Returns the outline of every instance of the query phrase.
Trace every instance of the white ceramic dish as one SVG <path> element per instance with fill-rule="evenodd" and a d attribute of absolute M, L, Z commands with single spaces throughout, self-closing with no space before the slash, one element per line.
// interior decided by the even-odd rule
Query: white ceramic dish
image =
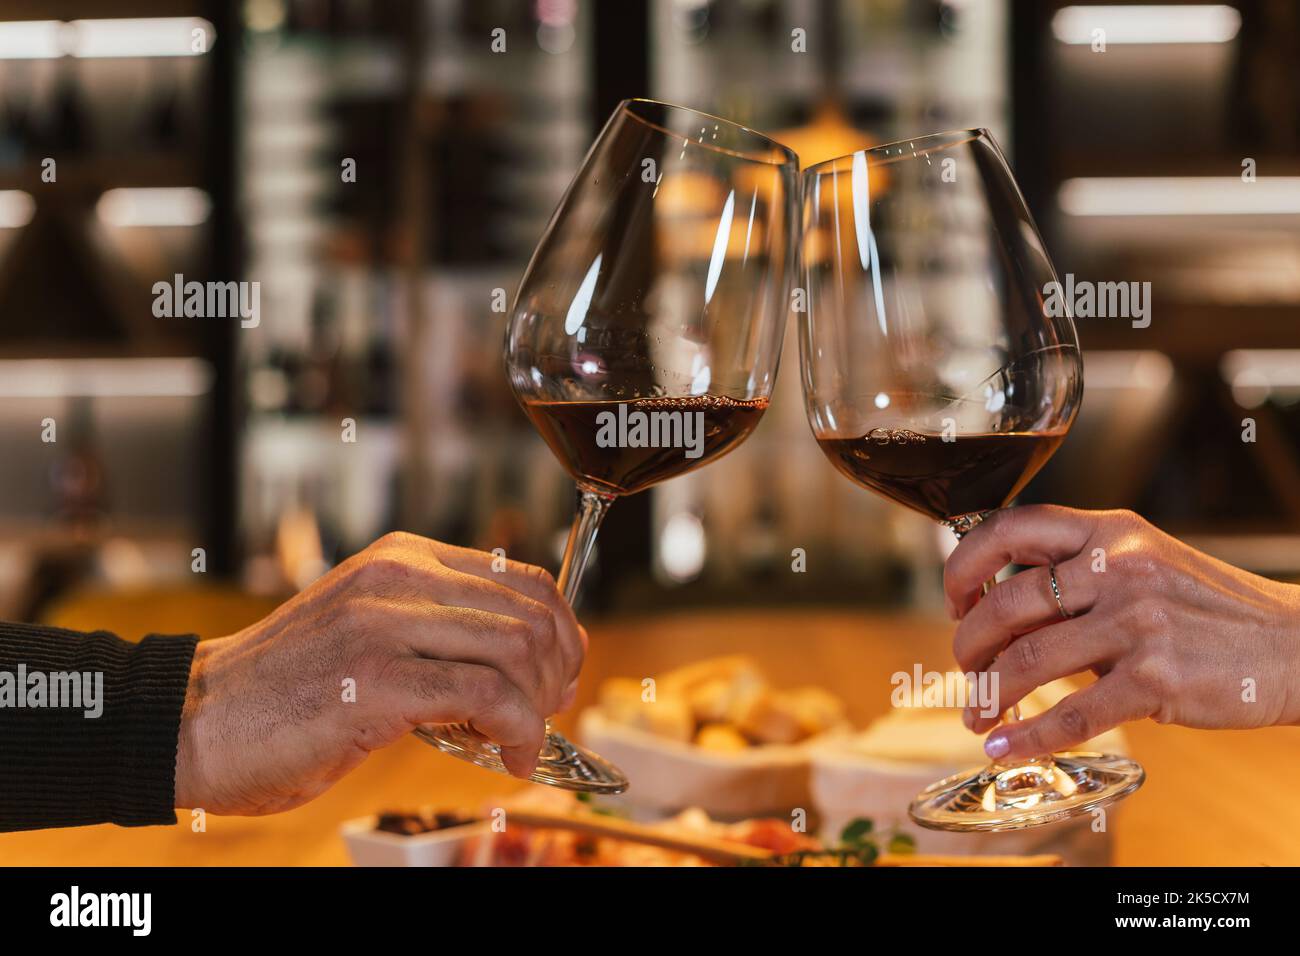
<path fill-rule="evenodd" d="M 765 745 L 734 752 L 712 751 L 611 721 L 596 707 L 581 712 L 578 725 L 581 742 L 616 764 L 627 774 L 631 785 L 622 799 L 638 813 L 648 816 L 668 815 L 696 806 L 718 821 L 769 815 L 788 816 L 794 808 L 810 809 L 809 771 L 814 747 L 844 731 L 834 732 L 794 745 Z"/>
<path fill-rule="evenodd" d="M 862 733 L 822 743 L 811 756 L 810 796 L 820 816 L 822 837 L 833 842 L 848 822 L 857 817 L 869 817 L 880 832 L 897 828 L 915 838 L 918 852 L 933 854 L 1017 854 L 1058 853 L 1071 865 L 1108 865 L 1110 857 L 1114 823 L 1121 804 L 1106 808 L 1104 816 L 1086 815 L 1076 820 L 1018 831 L 987 833 L 952 833 L 923 829 L 912 823 L 907 814 L 908 805 L 922 789 L 940 778 L 988 763 L 982 749 L 983 738 L 966 731 L 956 710 L 933 710 L 884 718 Z M 1058 682 L 1040 689 L 1025 702 L 1026 715 L 1043 711 L 1074 688 Z M 1124 735 L 1114 729 L 1075 749 L 1124 754 L 1127 750 Z"/>
<path fill-rule="evenodd" d="M 455 867 L 461 849 L 467 840 L 490 832 L 491 824 L 487 822 L 467 824 L 417 835 L 407 836 L 375 830 L 378 817 L 372 816 L 346 821 L 340 829 L 354 865 L 366 867 Z"/>

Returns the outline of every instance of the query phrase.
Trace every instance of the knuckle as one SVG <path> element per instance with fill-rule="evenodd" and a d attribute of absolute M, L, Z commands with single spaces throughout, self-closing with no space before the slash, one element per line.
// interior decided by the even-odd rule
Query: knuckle
<path fill-rule="evenodd" d="M 505 657 L 510 664 L 519 665 L 527 663 L 533 655 L 533 634 L 531 628 L 523 622 L 510 621 L 502 630 L 500 637 L 505 653 Z"/>
<path fill-rule="evenodd" d="M 461 689 L 471 713 L 483 713 L 497 710 L 508 695 L 509 683 L 500 672 L 490 668 L 483 668 L 466 677 Z"/>
<path fill-rule="evenodd" d="M 558 593 L 556 581 L 553 575 L 546 569 L 540 566 L 526 565 L 526 573 L 531 581 L 535 584 L 542 590 L 549 593 Z"/>
<path fill-rule="evenodd" d="M 1168 634 L 1166 628 L 1168 621 L 1168 613 L 1161 601 L 1145 596 L 1131 602 L 1126 610 L 1131 636 L 1141 638 L 1148 653 L 1157 653 L 1162 654 L 1169 649 Z"/>
<path fill-rule="evenodd" d="M 1116 550 L 1110 559 L 1111 567 L 1120 572 L 1120 579 L 1128 586 L 1132 588 L 1148 589 L 1160 578 L 1160 566 L 1157 559 L 1136 545 L 1132 544 Z"/>
<path fill-rule="evenodd" d="M 379 548 L 395 548 L 404 546 L 410 543 L 414 536 L 407 532 L 403 531 L 390 531 L 381 536 L 375 543 L 375 546 Z"/>
<path fill-rule="evenodd" d="M 1013 615 L 1019 603 L 1019 596 L 1010 581 L 997 584 L 981 599 L 981 603 L 986 603 L 991 614 L 998 619 L 1004 619 Z"/>
<path fill-rule="evenodd" d="M 1146 523 L 1143 518 L 1130 509 L 1111 509 L 1102 513 L 1102 517 L 1109 523 L 1125 530 L 1131 530 L 1142 526 Z"/>
<path fill-rule="evenodd" d="M 558 626 L 554 614 L 543 605 L 538 604 L 532 611 L 530 625 L 532 633 L 537 640 L 547 649 L 552 648 L 558 641 Z"/>
<path fill-rule="evenodd" d="M 1139 621 L 1146 644 L 1152 651 L 1167 659 L 1172 659 L 1174 649 L 1172 636 L 1169 631 L 1169 613 L 1163 601 L 1148 600 L 1139 603 L 1138 612 L 1141 616 Z"/>
<path fill-rule="evenodd" d="M 408 569 L 402 561 L 383 553 L 368 555 L 366 560 L 357 565 L 354 575 L 354 582 L 364 588 L 375 588 L 385 586 L 404 577 Z"/>
<path fill-rule="evenodd" d="M 979 526 L 987 529 L 986 534 L 997 539 L 1002 539 L 1009 536 L 1018 520 L 1015 509 L 1002 509 L 995 512 L 980 522 Z"/>
<path fill-rule="evenodd" d="M 1063 703 L 1058 706 L 1057 722 L 1063 733 L 1072 741 L 1077 742 L 1089 739 L 1093 735 L 1090 731 L 1090 721 L 1086 714 L 1076 705 L 1068 703 Z"/>
<path fill-rule="evenodd" d="M 1175 677 L 1172 666 L 1164 654 L 1155 652 L 1146 651 L 1135 658 L 1129 671 L 1129 677 L 1140 693 L 1149 701 L 1160 701 L 1165 699 L 1174 685 Z"/>
<path fill-rule="evenodd" d="M 1014 641 L 1006 652 L 1012 669 L 1022 674 L 1032 674 L 1036 672 L 1043 662 L 1043 650 L 1038 642 L 1027 636 Z"/>
<path fill-rule="evenodd" d="M 1160 578 L 1160 569 L 1159 562 L 1152 556 L 1144 552 L 1132 554 L 1127 572 L 1129 576 L 1143 586 L 1147 586 Z"/>

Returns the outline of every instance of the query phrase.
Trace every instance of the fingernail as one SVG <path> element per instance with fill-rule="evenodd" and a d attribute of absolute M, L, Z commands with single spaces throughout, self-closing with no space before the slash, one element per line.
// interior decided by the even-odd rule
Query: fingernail
<path fill-rule="evenodd" d="M 987 755 L 991 758 L 999 758 L 1009 753 L 1010 745 L 1006 736 L 1002 734 L 994 734 L 987 739 L 984 748 Z"/>

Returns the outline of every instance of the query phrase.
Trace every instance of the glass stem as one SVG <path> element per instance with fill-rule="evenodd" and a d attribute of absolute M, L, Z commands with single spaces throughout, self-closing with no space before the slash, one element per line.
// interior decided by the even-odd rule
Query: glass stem
<path fill-rule="evenodd" d="M 557 584 L 563 596 L 571 605 L 575 603 L 583 576 L 592 552 L 599 528 L 614 497 L 579 488 L 576 514 L 567 541 L 558 577 Z"/>
<path fill-rule="evenodd" d="M 614 497 L 579 488 L 576 512 L 566 544 L 556 584 L 566 601 L 572 606 L 576 601 L 582 578 L 593 550 L 598 530 Z M 546 720 L 547 743 L 543 750 L 544 759 L 548 754 L 562 761 L 572 760 L 575 756 L 574 747 L 552 726 L 552 720 L 549 716 Z"/>

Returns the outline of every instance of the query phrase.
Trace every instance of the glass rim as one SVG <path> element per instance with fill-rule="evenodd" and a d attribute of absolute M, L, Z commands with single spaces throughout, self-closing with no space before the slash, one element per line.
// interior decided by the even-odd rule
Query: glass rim
<path fill-rule="evenodd" d="M 793 150 L 764 133 L 722 117 L 694 108 L 643 97 L 624 98 L 614 112 L 626 112 L 638 121 L 669 136 L 682 137 L 681 133 L 664 127 L 637 112 L 634 107 L 639 104 L 650 105 L 692 115 L 717 124 L 722 124 L 739 133 L 757 140 L 765 147 L 765 151 L 746 152 L 700 141 L 694 144 L 708 149 L 748 161 L 776 167 L 791 165 L 797 170 L 799 166 L 799 158 Z M 776 154 L 780 159 L 775 158 L 770 154 Z"/>
<path fill-rule="evenodd" d="M 878 166 L 892 164 L 908 158 L 925 156 L 978 140 L 984 140 L 997 147 L 990 131 L 985 126 L 932 133 L 868 147 L 822 161 L 803 170 L 805 179 L 841 171 L 841 167 L 847 167 L 859 153 L 875 157 L 872 164 Z M 895 155 L 890 155 L 891 150 L 896 150 Z"/>

